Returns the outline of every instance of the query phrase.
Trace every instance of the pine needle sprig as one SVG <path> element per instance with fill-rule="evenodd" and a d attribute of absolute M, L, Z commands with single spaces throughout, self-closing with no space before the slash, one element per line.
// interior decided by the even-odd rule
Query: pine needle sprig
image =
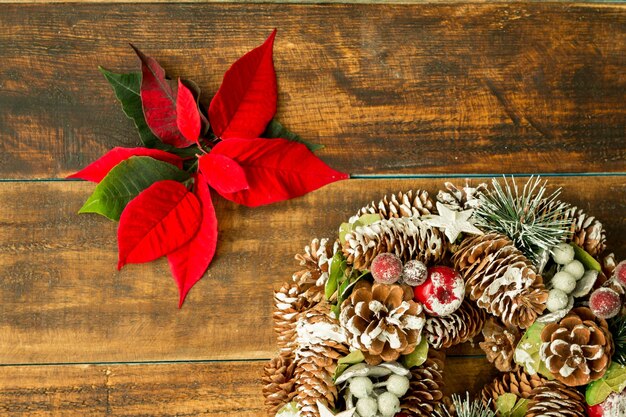
<path fill-rule="evenodd" d="M 475 211 L 474 216 L 477 226 L 484 229 L 501 233 L 509 237 L 522 252 L 537 265 L 543 254 L 554 246 L 566 240 L 571 234 L 571 222 L 566 215 L 566 211 L 571 205 L 557 200 L 560 193 L 560 188 L 547 197 L 546 181 L 542 182 L 540 178 L 532 176 L 520 191 L 514 178 L 511 178 L 511 185 L 505 176 L 503 188 L 497 179 L 492 179 L 492 189 L 480 195 L 480 204 Z"/>
<path fill-rule="evenodd" d="M 484 404 L 479 400 L 470 401 L 470 397 L 469 392 L 466 392 L 466 397 L 464 398 L 457 394 L 453 394 L 451 398 L 455 411 L 453 414 L 445 408 L 442 408 L 434 413 L 434 417 L 494 417 L 497 415 L 488 407 L 490 406 Z"/>
<path fill-rule="evenodd" d="M 609 327 L 613 337 L 615 350 L 612 360 L 622 365 L 626 365 L 626 316 L 622 315 L 615 318 L 609 321 Z"/>

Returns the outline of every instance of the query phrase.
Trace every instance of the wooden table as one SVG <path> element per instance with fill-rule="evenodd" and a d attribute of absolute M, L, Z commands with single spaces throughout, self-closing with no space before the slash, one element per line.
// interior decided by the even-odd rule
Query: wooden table
<path fill-rule="evenodd" d="M 263 416 L 259 379 L 264 362 L 277 351 L 271 327 L 272 291 L 297 268 L 293 256 L 313 237 L 334 237 L 338 225 L 362 205 L 386 193 L 413 188 L 440 189 L 445 179 L 508 173 L 543 173 L 569 200 L 605 222 L 611 250 L 624 259 L 626 251 L 626 7 L 608 4 L 352 4 L 55 4 L 0 4 L 0 387 L 0 416 Z M 130 121 L 125 118 L 97 65 L 122 72 L 136 67 L 130 41 L 159 60 L 170 74 L 194 79 L 211 96 L 230 62 L 262 41 L 275 26 L 279 31 L 274 52 L 280 91 L 279 120 L 303 137 L 327 145 L 318 155 L 334 167 L 354 176 L 299 199 L 250 210 L 219 199 L 216 204 L 220 233 L 217 256 L 205 278 L 191 291 L 182 310 L 177 309 L 177 291 L 164 261 L 116 270 L 116 224 L 97 216 L 75 214 L 94 186 L 62 179 L 115 146 L 134 146 L 140 143 Z M 479 350 L 468 345 L 453 350 L 447 362 L 448 391 L 477 390 L 494 373 Z"/>

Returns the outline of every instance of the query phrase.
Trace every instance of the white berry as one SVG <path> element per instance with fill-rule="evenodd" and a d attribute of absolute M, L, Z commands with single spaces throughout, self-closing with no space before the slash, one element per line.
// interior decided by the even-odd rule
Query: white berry
<path fill-rule="evenodd" d="M 408 391 L 409 387 L 409 379 L 404 376 L 393 374 L 388 378 L 387 383 L 387 390 L 392 393 L 398 397 L 402 397 Z"/>
<path fill-rule="evenodd" d="M 360 417 L 375 417 L 378 411 L 377 401 L 374 398 L 368 397 L 366 398 L 362 398 L 357 401 L 356 408 L 357 412 Z"/>
<path fill-rule="evenodd" d="M 555 312 L 565 308 L 567 306 L 569 299 L 567 294 L 561 290 L 554 288 L 549 291 L 548 299 L 546 303 L 547 309 L 551 312 Z"/>
<path fill-rule="evenodd" d="M 363 376 L 364 377 L 356 377 L 351 379 L 349 388 L 351 393 L 357 398 L 365 398 L 369 397 L 373 390 L 373 384 L 371 380 L 367 377 Z"/>
<path fill-rule="evenodd" d="M 570 273 L 577 280 L 581 279 L 585 273 L 585 269 L 583 265 L 580 261 L 576 260 L 574 260 L 570 262 L 563 268 L 563 271 Z"/>
<path fill-rule="evenodd" d="M 400 402 L 397 396 L 390 392 L 386 392 L 379 395 L 378 400 L 378 407 L 380 414 L 384 417 L 393 417 L 396 413 L 400 411 Z"/>
<path fill-rule="evenodd" d="M 553 288 L 561 290 L 567 294 L 570 294 L 576 287 L 576 278 L 569 273 L 565 271 L 561 271 L 556 273 L 553 277 L 551 281 Z"/>
<path fill-rule="evenodd" d="M 570 245 L 566 243 L 561 243 L 551 249 L 552 258 L 556 263 L 561 265 L 565 265 L 574 260 L 574 248 Z"/>

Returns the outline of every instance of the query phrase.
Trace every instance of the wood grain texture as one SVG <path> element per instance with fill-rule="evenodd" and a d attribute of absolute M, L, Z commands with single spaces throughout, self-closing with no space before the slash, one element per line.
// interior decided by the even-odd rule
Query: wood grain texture
<path fill-rule="evenodd" d="M 0 178 L 58 178 L 81 168 L 114 146 L 134 146 L 139 140 L 96 66 L 122 71 L 137 68 L 129 41 L 159 59 L 171 75 L 192 78 L 205 90 L 204 103 L 216 91 L 224 71 L 239 56 L 262 41 L 274 27 L 280 28 L 275 53 L 280 93 L 279 120 L 305 138 L 327 145 L 319 155 L 337 169 L 353 173 L 445 173 L 626 171 L 626 7 L 517 3 L 513 4 L 399 5 L 170 4 L 104 4 L 4 5 L 0 20 Z"/>
<path fill-rule="evenodd" d="M 66 416 L 97 417 L 103 416 L 166 417 L 182 416 L 265 417 L 260 381 L 264 362 L 226 362 L 222 363 L 194 363 L 121 365 L 13 366 L 0 367 L 0 412 L 3 416 L 16 417 L 20 416 L 37 417 Z M 476 393 L 494 374 L 493 368 L 482 358 L 448 357 L 444 370 L 447 393 L 471 391 Z"/>
<path fill-rule="evenodd" d="M 121 273 L 116 272 L 116 224 L 99 216 L 75 214 L 94 186 L 80 182 L 0 182 L 0 340 L 0 364 L 42 363 L 68 363 L 270 358 L 276 350 L 271 324 L 272 292 L 298 268 L 293 258 L 313 237 L 334 237 L 339 224 L 350 216 L 361 206 L 388 193 L 413 188 L 423 188 L 434 192 L 442 186 L 444 179 L 409 180 L 351 180 L 335 184 L 301 198 L 256 209 L 248 209 L 219 199 L 216 203 L 220 234 L 216 258 L 206 277 L 192 289 L 183 308 L 177 309 L 177 292 L 165 261 L 125 267 Z M 626 243 L 622 238 L 626 231 L 626 183 L 623 176 L 552 178 L 550 184 L 564 187 L 564 198 L 587 210 L 606 224 L 610 244 L 620 259 L 626 257 Z"/>

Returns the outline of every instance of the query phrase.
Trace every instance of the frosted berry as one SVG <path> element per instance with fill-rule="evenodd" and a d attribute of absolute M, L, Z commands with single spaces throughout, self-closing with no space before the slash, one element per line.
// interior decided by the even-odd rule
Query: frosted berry
<path fill-rule="evenodd" d="M 403 266 L 401 261 L 395 254 L 389 253 L 381 253 L 376 256 L 372 262 L 370 269 L 370 271 L 375 281 L 386 284 L 393 284 L 402 276 Z"/>
<path fill-rule="evenodd" d="M 555 274 L 551 281 L 553 288 L 559 289 L 563 291 L 564 293 L 569 294 L 576 288 L 576 278 L 569 273 L 565 271 L 560 271 Z"/>
<path fill-rule="evenodd" d="M 424 305 L 426 312 L 433 316 L 446 316 L 451 314 L 459 308 L 463 300 L 465 292 L 465 284 L 463 279 L 458 272 L 451 268 L 444 266 L 436 266 L 427 269 L 428 273 L 426 281 L 422 284 L 414 288 L 414 298 Z"/>
<path fill-rule="evenodd" d="M 373 390 L 373 384 L 371 380 L 367 377 L 363 376 L 364 377 L 355 377 L 351 379 L 349 387 L 351 393 L 357 398 L 366 398 L 370 396 Z"/>
<path fill-rule="evenodd" d="M 574 248 L 570 245 L 566 243 L 561 243 L 551 249 L 552 258 L 556 263 L 561 265 L 565 265 L 574 260 Z"/>
<path fill-rule="evenodd" d="M 413 286 L 417 286 L 422 284 L 426 281 L 427 277 L 427 268 L 425 264 L 417 260 L 411 260 L 404 264 L 402 278 L 403 282 L 408 285 Z"/>
<path fill-rule="evenodd" d="M 586 409 L 588 417 L 603 417 L 603 410 L 601 404 L 599 404 L 592 406 L 586 405 Z"/>
<path fill-rule="evenodd" d="M 583 265 L 580 261 L 576 260 L 574 260 L 564 266 L 563 271 L 564 271 L 572 275 L 577 280 L 581 279 L 585 273 L 585 269 Z"/>
<path fill-rule="evenodd" d="M 618 282 L 623 286 L 626 287 L 626 260 L 619 262 L 614 271 L 614 279 Z"/>
<path fill-rule="evenodd" d="M 393 374 L 387 379 L 387 390 L 392 393 L 398 397 L 401 397 L 405 395 L 409 388 L 409 379 L 404 376 Z"/>
<path fill-rule="evenodd" d="M 591 295 L 589 301 L 589 307 L 596 316 L 604 319 L 608 319 L 617 315 L 621 309 L 622 303 L 619 294 L 611 288 L 597 288 Z"/>
<path fill-rule="evenodd" d="M 567 306 L 569 299 L 567 294 L 561 290 L 554 288 L 549 291 L 548 298 L 546 304 L 547 309 L 551 312 L 555 312 L 563 309 Z"/>
<path fill-rule="evenodd" d="M 393 417 L 396 413 L 400 411 L 400 402 L 397 396 L 390 392 L 384 392 L 378 396 L 378 409 L 382 417 Z"/>
<path fill-rule="evenodd" d="M 362 398 L 357 401 L 356 405 L 356 409 L 360 417 L 374 417 L 378 412 L 378 407 L 376 399 L 369 397 L 365 398 Z"/>

